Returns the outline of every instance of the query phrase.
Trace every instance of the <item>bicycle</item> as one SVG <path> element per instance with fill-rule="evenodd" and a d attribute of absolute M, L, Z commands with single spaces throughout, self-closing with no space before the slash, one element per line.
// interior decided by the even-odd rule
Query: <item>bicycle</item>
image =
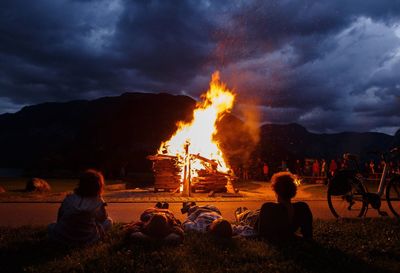
<path fill-rule="evenodd" d="M 340 170 L 330 179 L 328 183 L 327 198 L 329 209 L 336 218 L 359 217 L 364 217 L 367 213 L 370 206 L 378 211 L 379 215 L 384 216 L 389 216 L 386 212 L 380 210 L 381 206 L 381 197 L 385 194 L 386 199 L 389 208 L 396 218 L 400 218 L 400 174 L 393 174 L 389 181 L 386 179 L 391 169 L 389 164 L 385 163 L 380 179 L 379 187 L 376 193 L 369 192 L 365 184 L 366 180 L 362 175 L 359 168 L 358 157 L 352 154 L 347 153 L 343 155 L 346 164 L 352 167 Z M 394 148 L 388 153 L 381 153 L 381 158 L 386 162 L 400 158 L 400 148 Z"/>

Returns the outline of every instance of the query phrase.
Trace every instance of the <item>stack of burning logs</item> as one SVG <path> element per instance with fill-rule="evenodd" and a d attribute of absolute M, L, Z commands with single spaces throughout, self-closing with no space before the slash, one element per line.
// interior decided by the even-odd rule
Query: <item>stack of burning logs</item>
<path fill-rule="evenodd" d="M 194 159 L 200 160 L 205 169 L 198 171 L 198 176 L 192 178 L 191 185 L 191 189 L 194 193 L 196 190 L 216 192 L 226 192 L 227 190 L 226 186 L 229 181 L 228 177 L 229 175 L 217 171 L 218 164 L 216 161 L 203 157 L 199 155 L 190 155 Z"/>
<path fill-rule="evenodd" d="M 181 183 L 181 179 L 180 172 L 181 174 L 181 169 L 178 164 L 178 158 L 174 156 L 166 155 L 159 155 L 159 154 L 146 157 L 154 163 L 152 168 L 155 176 L 155 180 L 154 191 L 156 192 L 161 189 L 165 191 L 178 191 Z"/>
<path fill-rule="evenodd" d="M 230 179 L 230 175 L 222 173 L 217 170 L 218 163 L 213 160 L 198 155 L 190 154 L 190 160 L 199 160 L 205 168 L 197 171 L 197 176 L 191 178 L 190 187 L 192 192 L 198 191 L 215 192 L 226 192 L 227 188 L 226 187 Z M 153 162 L 153 169 L 155 176 L 155 183 L 154 188 L 155 192 L 162 189 L 165 191 L 178 191 L 181 183 L 181 177 L 180 175 L 181 169 L 178 164 L 178 158 L 174 156 L 158 154 L 146 157 Z"/>

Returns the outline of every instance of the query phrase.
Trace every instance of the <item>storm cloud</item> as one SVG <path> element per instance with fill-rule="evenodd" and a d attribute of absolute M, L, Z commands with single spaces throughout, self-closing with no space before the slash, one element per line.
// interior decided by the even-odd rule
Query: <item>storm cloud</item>
<path fill-rule="evenodd" d="M 0 113 L 18 111 L 22 106 L 48 101 L 64 101 L 76 99 L 89 99 L 135 91 L 186 94 L 196 97 L 207 88 L 211 73 L 217 69 L 221 71 L 222 78 L 238 93 L 238 113 L 247 108 L 259 111 L 261 122 L 272 123 L 296 122 L 315 132 L 364 131 L 378 131 L 394 134 L 400 125 L 400 2 L 387 0 L 317 1 L 135 1 L 122 0 L 62 1 L 38 0 L 34 1 L 4 0 L 0 12 Z"/>

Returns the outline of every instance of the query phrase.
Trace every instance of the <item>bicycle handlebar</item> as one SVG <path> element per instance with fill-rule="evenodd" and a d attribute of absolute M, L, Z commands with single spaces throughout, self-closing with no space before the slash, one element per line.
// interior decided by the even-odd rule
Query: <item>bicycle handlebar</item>
<path fill-rule="evenodd" d="M 358 156 L 354 154 L 349 153 L 345 153 L 343 156 L 343 157 L 345 160 L 358 161 Z"/>
<path fill-rule="evenodd" d="M 390 159 L 395 159 L 400 158 L 400 147 L 396 147 L 394 148 L 389 152 L 392 158 Z"/>
<path fill-rule="evenodd" d="M 375 150 L 368 151 L 367 153 L 376 155 L 380 157 L 384 160 L 386 161 L 387 159 L 391 160 L 395 159 L 400 158 L 400 147 L 395 147 L 388 152 L 384 152 Z M 349 153 L 345 153 L 344 152 L 343 157 L 345 160 L 355 161 L 357 162 L 359 158 L 357 155 Z"/>

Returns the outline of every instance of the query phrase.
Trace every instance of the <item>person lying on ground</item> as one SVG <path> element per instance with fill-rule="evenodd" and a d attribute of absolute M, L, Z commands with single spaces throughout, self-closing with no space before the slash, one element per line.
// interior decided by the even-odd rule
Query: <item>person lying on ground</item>
<path fill-rule="evenodd" d="M 242 226 L 238 227 L 236 225 L 232 225 L 230 222 L 223 218 L 219 209 L 213 205 L 197 206 L 195 202 L 188 203 L 183 203 L 183 206 L 181 210 L 182 214 L 187 213 L 187 218 L 182 225 L 185 231 L 194 231 L 202 233 L 208 233 L 213 235 L 217 237 L 226 238 L 230 238 L 237 235 L 246 236 L 253 236 L 254 234 L 253 230 L 250 230 Z"/>
<path fill-rule="evenodd" d="M 170 211 L 168 203 L 162 203 L 158 202 L 155 206 L 147 209 L 142 213 L 140 217 L 140 221 L 130 223 L 124 226 L 127 236 L 128 240 L 152 241 L 152 240 L 176 243 L 182 242 L 184 237 L 184 233 L 179 220 L 175 218 L 174 214 Z"/>
<path fill-rule="evenodd" d="M 235 230 L 237 234 L 243 237 L 257 237 L 258 233 L 255 227 L 258 223 L 258 221 L 260 209 L 254 210 L 250 210 L 246 207 L 240 207 L 235 210 L 234 215 L 235 213 L 235 224 L 233 225 Z"/>
<path fill-rule="evenodd" d="M 106 210 L 106 204 L 102 197 L 104 186 L 104 178 L 101 172 L 91 169 L 84 172 L 81 176 L 77 187 L 73 193 L 67 195 L 63 201 L 58 211 L 57 222 L 53 223 L 48 226 L 49 236 L 51 240 L 68 244 L 78 245 L 95 243 L 104 237 L 107 231 L 111 229 L 113 222 Z"/>
<path fill-rule="evenodd" d="M 183 206 L 181 210 L 182 214 L 187 213 L 187 218 L 182 225 L 185 232 L 192 231 L 203 233 L 208 233 L 221 238 L 232 238 L 232 228 L 230 223 L 222 217 L 220 210 L 216 207 L 212 205 L 197 206 L 195 202 L 190 203 L 183 203 Z"/>
<path fill-rule="evenodd" d="M 246 208 L 238 208 L 235 212 L 236 221 L 243 226 L 250 226 L 259 236 L 272 241 L 285 241 L 296 236 L 302 237 L 306 239 L 312 239 L 313 233 L 313 229 L 312 225 L 313 219 L 312 213 L 308 205 L 304 202 L 291 202 L 292 198 L 296 196 L 297 188 L 295 181 L 295 176 L 288 172 L 280 172 L 273 175 L 271 179 L 271 186 L 276 195 L 277 203 L 269 202 L 264 203 L 260 209 L 253 211 Z"/>

